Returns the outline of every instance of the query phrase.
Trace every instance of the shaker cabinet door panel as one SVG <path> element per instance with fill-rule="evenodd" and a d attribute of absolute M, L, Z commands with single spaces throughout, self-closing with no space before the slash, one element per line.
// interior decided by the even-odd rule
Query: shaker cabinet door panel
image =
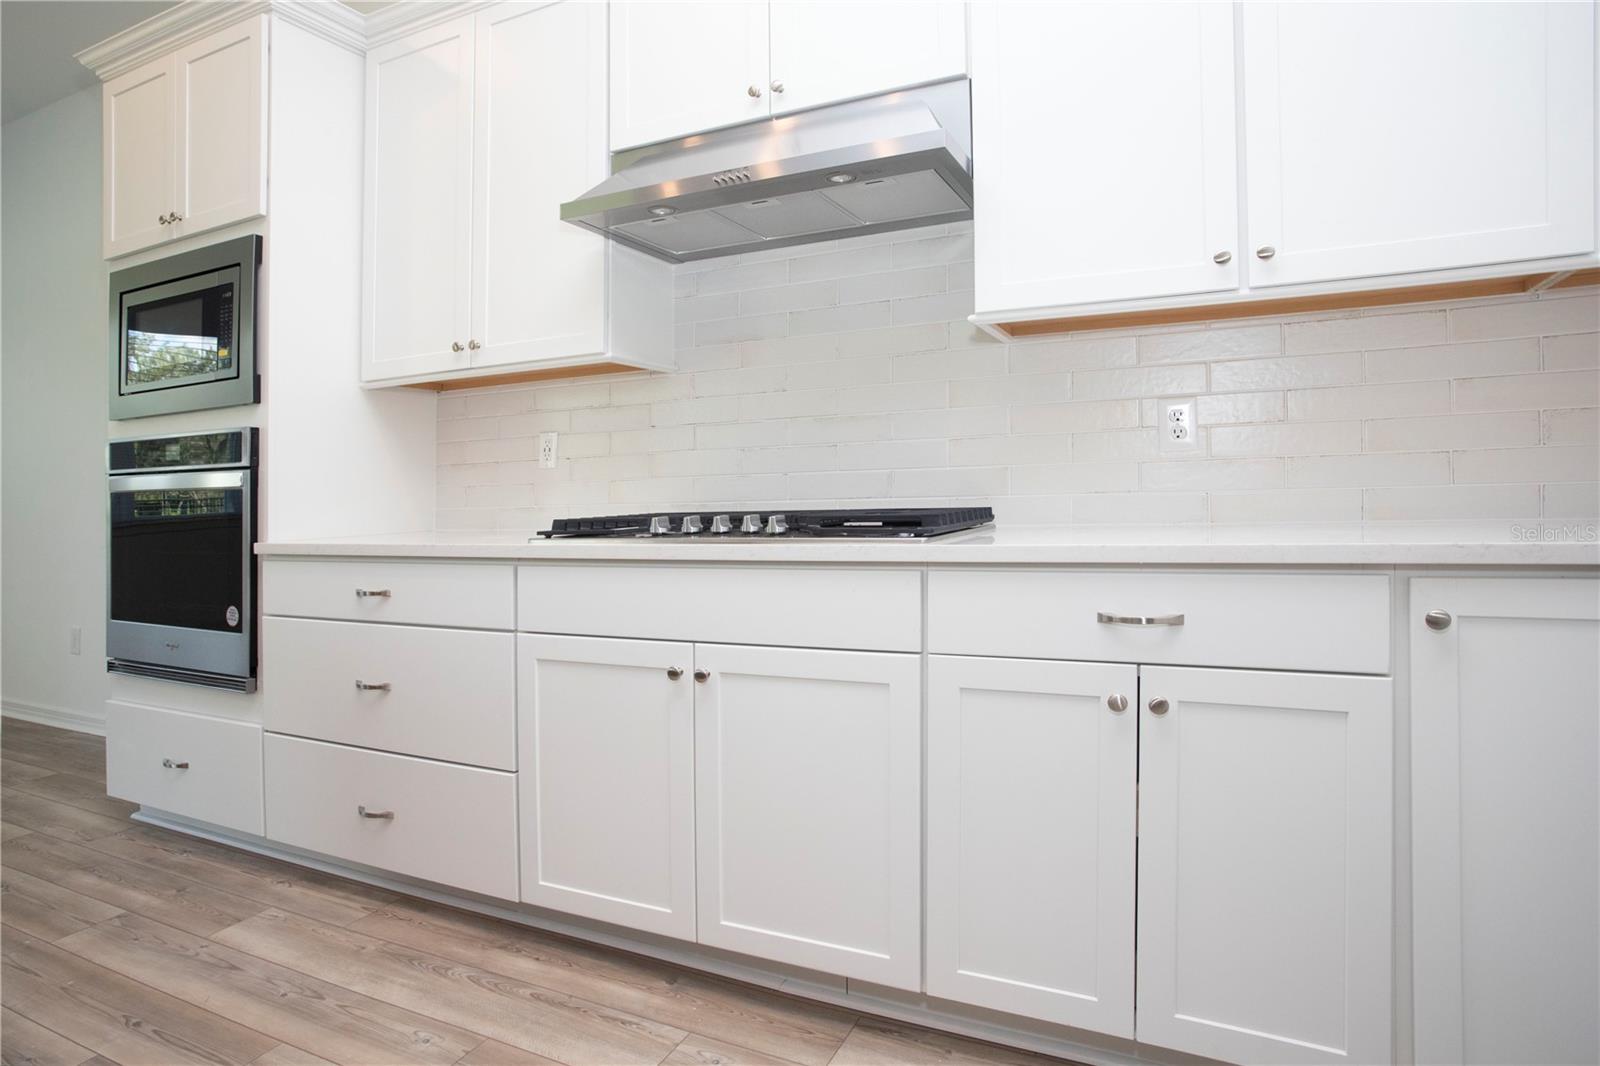
<path fill-rule="evenodd" d="M 265 145 L 267 17 L 261 16 L 226 28 L 180 50 L 175 57 L 178 139 L 177 194 L 172 206 L 181 217 L 175 232 L 183 237 L 267 213 L 267 190 Z"/>
<path fill-rule="evenodd" d="M 468 308 L 471 278 L 471 222 L 474 18 L 467 15 L 372 50 L 367 58 L 365 218 L 363 288 L 363 380 L 372 381 L 464 368 L 469 364 Z"/>
<path fill-rule="evenodd" d="M 1232 5 L 1213 3 L 1007 3 L 973 5 L 973 125 L 977 139 L 975 260 L 978 313 L 1232 290 L 1239 285 Z"/>
<path fill-rule="evenodd" d="M 948 0 L 910 4 L 890 2 L 837 4 L 798 0 L 777 0 L 770 4 L 770 35 L 772 112 L 776 115 L 964 75 L 967 71 L 966 4 Z"/>
<path fill-rule="evenodd" d="M 177 155 L 176 105 L 176 74 L 170 56 L 106 82 L 103 88 L 103 200 L 104 254 L 108 259 L 171 239 L 176 235 L 169 224 L 161 221 L 177 207 L 174 196 Z"/>
<path fill-rule="evenodd" d="M 1588 578 L 1468 578 L 1419 578 L 1410 582 L 1413 964 L 1416 1062 L 1420 1063 L 1529 1064 L 1600 1061 L 1600 766 L 1600 581 Z M 1445 611 L 1450 621 L 1440 630 L 1426 624 L 1431 611 Z"/>
<path fill-rule="evenodd" d="M 936 655 L 928 659 L 927 992 L 934 996 L 1127 1038 L 1133 1037 L 1135 863 L 1138 675 L 1136 666 Z"/>
<path fill-rule="evenodd" d="M 1239 1064 L 1381 1063 L 1391 1061 L 1392 917 L 1392 682 L 1385 678 L 1146 666 L 1140 670 L 1140 808 L 1138 858 L 1137 1040 Z"/>
<path fill-rule="evenodd" d="M 1595 25 L 1591 3 L 1255 3 L 1243 5 L 1244 93 L 1250 284 L 1296 284 L 1592 253 L 1595 245 Z"/>

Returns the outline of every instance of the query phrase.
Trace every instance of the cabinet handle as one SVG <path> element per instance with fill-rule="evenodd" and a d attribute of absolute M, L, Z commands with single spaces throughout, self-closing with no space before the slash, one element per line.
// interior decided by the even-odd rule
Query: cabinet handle
<path fill-rule="evenodd" d="M 167 214 L 158 215 L 158 224 L 164 225 L 169 224 L 170 220 Z"/>
<path fill-rule="evenodd" d="M 785 88 L 783 82 L 775 80 L 771 83 L 771 91 L 775 94 L 782 94 Z"/>
<path fill-rule="evenodd" d="M 163 758 L 162 763 L 163 768 L 186 770 L 190 767 L 189 761 L 175 761 L 170 758 Z"/>
<path fill-rule="evenodd" d="M 1103 612 L 1097 612 L 1096 618 L 1098 623 L 1104 624 L 1142 626 L 1183 626 L 1185 622 L 1185 615 L 1181 613 L 1161 616 L 1131 616 L 1115 615 Z"/>
<path fill-rule="evenodd" d="M 1259 259 L 1268 260 L 1274 257 L 1276 253 L 1275 247 L 1268 245 L 1264 245 L 1256 250 L 1256 255 Z"/>
<path fill-rule="evenodd" d="M 483 346 L 475 340 L 469 340 L 467 347 L 470 350 L 474 351 L 478 350 Z"/>
<path fill-rule="evenodd" d="M 173 211 L 169 216 L 169 221 L 173 223 L 179 222 L 183 220 L 183 216 Z"/>
<path fill-rule="evenodd" d="M 463 345 L 457 341 L 453 341 L 451 345 L 451 350 L 458 353 L 464 350 Z"/>
<path fill-rule="evenodd" d="M 1232 251 L 1227 250 L 1216 252 L 1212 258 L 1214 262 L 1219 265 L 1223 265 L 1229 263 L 1233 257 Z"/>
<path fill-rule="evenodd" d="M 1107 707 L 1113 712 L 1119 714 L 1125 712 L 1128 706 L 1128 701 L 1126 696 L 1122 694 L 1112 694 L 1106 698 Z"/>
<path fill-rule="evenodd" d="M 1167 699 L 1158 697 L 1150 700 L 1148 704 L 1148 708 L 1153 715 L 1159 717 L 1164 716 L 1168 713 L 1169 707 L 1169 703 Z"/>
<path fill-rule="evenodd" d="M 694 681 L 701 683 L 706 682 L 710 676 L 710 671 L 703 669 L 696 669 L 694 672 Z"/>
<path fill-rule="evenodd" d="M 667 668 L 666 672 L 668 679 L 675 681 L 681 679 L 683 672 L 682 668 L 675 666 Z"/>
<path fill-rule="evenodd" d="M 392 820 L 396 817 L 394 810 L 382 811 L 370 811 L 364 806 L 358 805 L 358 813 L 361 818 L 371 819 Z"/>
<path fill-rule="evenodd" d="M 760 98 L 762 94 L 762 90 L 759 86 L 752 84 L 747 89 L 747 95 L 752 98 Z"/>
<path fill-rule="evenodd" d="M 392 593 L 390 589 L 368 589 L 356 588 L 355 593 L 358 598 L 378 597 L 385 598 L 391 597 Z"/>
<path fill-rule="evenodd" d="M 355 680 L 355 688 L 360 691 L 376 691 L 389 692 L 392 688 L 392 684 L 388 682 L 376 683 L 370 683 L 359 680 Z"/>
<path fill-rule="evenodd" d="M 1453 621 L 1452 617 L 1448 612 L 1441 610 L 1429 610 L 1424 617 L 1424 621 L 1427 627 L 1436 631 L 1442 631 L 1448 628 Z"/>

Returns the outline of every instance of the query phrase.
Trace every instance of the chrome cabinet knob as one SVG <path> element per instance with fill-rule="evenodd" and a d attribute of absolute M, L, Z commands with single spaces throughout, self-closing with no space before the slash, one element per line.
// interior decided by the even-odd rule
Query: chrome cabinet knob
<path fill-rule="evenodd" d="M 701 516 L 697 515 L 685 515 L 680 522 L 680 532 L 684 534 L 698 534 L 703 532 L 703 525 Z"/>
<path fill-rule="evenodd" d="M 752 98 L 760 98 L 763 92 L 759 86 L 752 84 L 747 89 L 747 95 Z"/>
<path fill-rule="evenodd" d="M 394 810 L 380 811 L 370 810 L 363 805 L 358 805 L 358 813 L 360 817 L 368 819 L 394 820 L 395 814 Z"/>
<path fill-rule="evenodd" d="M 666 673 L 669 680 L 677 681 L 682 678 L 683 674 L 682 668 L 675 666 L 667 667 Z"/>
<path fill-rule="evenodd" d="M 1453 620 L 1451 615 L 1447 612 L 1442 610 L 1429 610 L 1424 617 L 1424 622 L 1427 627 L 1436 631 L 1442 631 L 1449 628 Z"/>
<path fill-rule="evenodd" d="M 158 216 L 158 224 L 164 225 L 169 224 L 170 219 L 167 214 L 162 214 Z"/>
<path fill-rule="evenodd" d="M 1158 717 L 1166 715 L 1169 709 L 1169 700 L 1157 697 L 1150 700 L 1147 706 L 1151 713 Z"/>
<path fill-rule="evenodd" d="M 1276 253 L 1276 249 L 1270 245 L 1264 245 L 1257 249 L 1255 254 L 1259 259 L 1268 260 L 1274 257 Z"/>
<path fill-rule="evenodd" d="M 453 341 L 451 345 L 451 350 L 458 353 L 464 350 L 463 345 L 457 341 Z"/>
<path fill-rule="evenodd" d="M 470 350 L 477 351 L 483 346 L 475 340 L 469 340 L 467 347 Z"/>
<path fill-rule="evenodd" d="M 1224 250 L 1214 253 L 1213 260 L 1216 264 L 1223 265 L 1229 263 L 1233 257 L 1232 251 Z"/>
<path fill-rule="evenodd" d="M 703 683 L 709 679 L 710 673 L 707 669 L 697 668 L 694 672 L 694 679 L 696 682 Z"/>
<path fill-rule="evenodd" d="M 169 216 L 169 221 L 175 223 L 183 220 L 183 216 L 173 211 Z"/>
<path fill-rule="evenodd" d="M 731 532 L 732 528 L 730 516 L 725 514 L 714 515 L 711 521 L 710 532 L 714 534 L 726 534 Z"/>
<path fill-rule="evenodd" d="M 759 514 L 747 514 L 742 517 L 740 529 L 741 533 L 748 534 L 758 534 L 762 532 L 762 521 Z"/>
<path fill-rule="evenodd" d="M 782 535 L 786 533 L 788 529 L 786 516 L 781 514 L 769 515 L 764 531 L 768 535 Z"/>
<path fill-rule="evenodd" d="M 784 91 L 784 83 L 780 81 L 774 80 L 771 84 L 771 91 L 775 94 L 782 94 Z"/>
<path fill-rule="evenodd" d="M 170 758 L 164 758 L 162 761 L 162 767 L 170 769 L 187 770 L 190 766 L 189 761 L 176 761 Z"/>
<path fill-rule="evenodd" d="M 1122 694 L 1113 694 L 1107 697 L 1106 702 L 1107 707 L 1114 713 L 1123 713 L 1128 708 L 1128 701 L 1126 696 Z"/>

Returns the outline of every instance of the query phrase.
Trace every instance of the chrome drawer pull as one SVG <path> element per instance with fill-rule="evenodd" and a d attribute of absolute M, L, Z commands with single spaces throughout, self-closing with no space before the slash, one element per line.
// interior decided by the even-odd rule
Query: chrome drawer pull
<path fill-rule="evenodd" d="M 392 593 L 390 589 L 368 589 L 356 588 L 355 593 L 358 598 L 378 597 L 385 598 L 391 597 Z"/>
<path fill-rule="evenodd" d="M 1105 624 L 1143 626 L 1182 626 L 1185 622 L 1185 615 L 1181 613 L 1177 614 L 1158 616 L 1131 616 L 1115 615 L 1103 612 L 1097 612 L 1096 618 L 1098 623 Z"/>
<path fill-rule="evenodd" d="M 190 767 L 189 761 L 175 761 L 170 758 L 163 758 L 162 763 L 163 768 L 186 770 Z"/>
<path fill-rule="evenodd" d="M 360 691 L 378 691 L 387 692 L 391 690 L 392 686 L 390 682 L 376 683 L 370 683 L 359 680 L 355 680 L 355 688 Z"/>
<path fill-rule="evenodd" d="M 370 811 L 364 806 L 358 805 L 358 814 L 363 818 L 369 819 L 392 820 L 395 818 L 395 812 L 391 810 L 387 811 Z"/>

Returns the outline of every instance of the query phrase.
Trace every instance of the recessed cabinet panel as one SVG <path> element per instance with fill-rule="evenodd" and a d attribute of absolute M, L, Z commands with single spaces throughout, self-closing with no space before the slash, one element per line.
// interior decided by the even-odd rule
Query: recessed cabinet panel
<path fill-rule="evenodd" d="M 171 238 L 169 226 L 162 221 L 176 206 L 174 198 L 177 147 L 175 127 L 176 77 L 169 57 L 107 82 L 103 89 L 103 145 L 104 253 L 108 259 Z"/>
<path fill-rule="evenodd" d="M 702 944 L 915 992 L 921 984 L 921 774 L 919 657 L 903 655 L 698 644 L 695 665 L 707 675 L 696 687 L 696 773 L 698 938 Z"/>
<path fill-rule="evenodd" d="M 173 207 L 181 217 L 175 228 L 179 237 L 266 213 L 265 89 L 266 17 L 258 17 L 225 29 L 179 51 L 176 56 L 178 144 L 178 194 Z"/>
<path fill-rule="evenodd" d="M 1530 1064 L 1600 1061 L 1600 844 L 1600 583 L 1590 578 L 1422 578 L 1410 582 L 1413 955 L 1416 1058 L 1417 1063 Z M 1425 621 L 1433 611 L 1444 611 L 1449 623 L 1436 629 Z"/>
<path fill-rule="evenodd" d="M 1591 3 L 1408 4 L 1252 3 L 1243 7 L 1248 223 L 1251 285 L 1291 284 L 1470 266 L 1586 253 L 1595 250 L 1595 26 Z"/>
<path fill-rule="evenodd" d="M 930 995 L 1127 1038 L 1133 1037 L 1135 862 L 1138 668 L 1128 665 L 932 656 L 928 665 L 927 934 L 926 990 Z"/>
<path fill-rule="evenodd" d="M 1157 667 L 1140 669 L 1137 1040 L 1240 1064 L 1383 1063 L 1391 1059 L 1392 919 L 1392 683 L 1386 678 Z"/>
<path fill-rule="evenodd" d="M 680 643 L 522 635 L 517 637 L 523 901 L 691 941 L 695 935 L 694 808 L 694 648 Z"/>
<path fill-rule="evenodd" d="M 1221 3 L 997 3 L 973 5 L 973 124 L 977 139 L 975 262 L 978 313 L 1231 290 L 1239 284 L 1232 7 Z"/>
<path fill-rule="evenodd" d="M 933 3 L 819 3 L 808 0 L 779 0 L 770 4 L 770 32 L 772 113 L 777 115 L 844 100 L 966 75 L 966 3 L 943 0 Z"/>
<path fill-rule="evenodd" d="M 470 290 L 474 19 L 467 15 L 368 52 L 363 330 L 363 377 L 368 380 L 444 371 L 469 365 L 468 303 Z"/>

